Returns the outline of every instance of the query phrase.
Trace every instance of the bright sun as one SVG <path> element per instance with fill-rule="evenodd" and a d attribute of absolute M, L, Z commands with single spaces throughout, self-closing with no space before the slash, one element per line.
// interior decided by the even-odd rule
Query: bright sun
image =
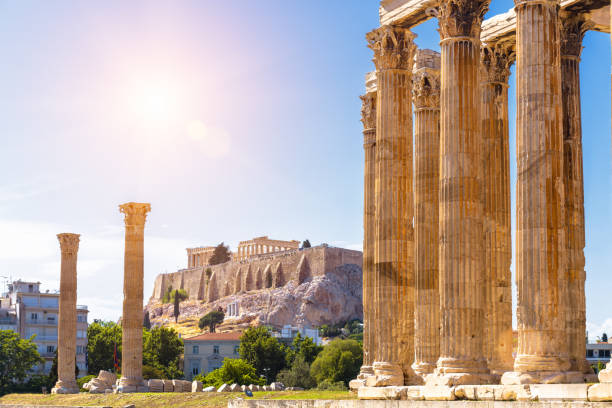
<path fill-rule="evenodd" d="M 134 118 L 144 125 L 157 125 L 174 121 L 178 118 L 180 111 L 181 94 L 177 85 L 171 81 L 156 79 L 150 79 L 146 80 L 140 80 L 135 83 L 129 88 L 127 97 L 129 109 Z"/>

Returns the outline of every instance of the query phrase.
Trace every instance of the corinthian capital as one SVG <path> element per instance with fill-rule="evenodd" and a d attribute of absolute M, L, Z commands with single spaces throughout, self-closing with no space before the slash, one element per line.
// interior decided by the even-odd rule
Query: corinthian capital
<path fill-rule="evenodd" d="M 441 0 L 439 6 L 438 17 L 440 34 L 442 39 L 457 37 L 470 37 L 474 39 L 479 39 L 483 19 L 485 14 L 488 10 L 490 0 Z"/>
<path fill-rule="evenodd" d="M 495 43 L 483 45 L 481 49 L 481 73 L 482 81 L 489 83 L 499 83 L 507 85 L 510 74 L 510 68 L 515 61 L 516 55 L 514 48 L 514 44 L 510 42 L 498 42 L 500 43 Z"/>
<path fill-rule="evenodd" d="M 78 252 L 80 236 L 79 234 L 69 233 L 61 233 L 57 235 L 60 244 L 61 252 L 64 253 L 70 253 L 75 254 Z"/>
<path fill-rule="evenodd" d="M 145 223 L 147 214 L 151 209 L 150 203 L 141 203 L 129 202 L 119 206 L 120 212 L 125 214 L 124 222 L 126 226 L 143 226 Z"/>
<path fill-rule="evenodd" d="M 440 74 L 439 70 L 427 68 L 421 68 L 413 73 L 413 101 L 416 109 L 429 108 L 440 108 Z"/>
<path fill-rule="evenodd" d="M 386 25 L 372 31 L 366 35 L 368 46 L 374 51 L 374 63 L 378 71 L 389 69 L 398 69 L 411 70 L 413 64 L 414 54 L 416 50 L 416 46 L 413 41 L 416 36 L 409 29 Z"/>
<path fill-rule="evenodd" d="M 592 28 L 593 23 L 585 20 L 584 15 L 579 13 L 565 12 L 561 12 L 561 56 L 566 57 L 580 57 L 583 48 L 582 43 L 586 31 Z"/>
<path fill-rule="evenodd" d="M 376 92 L 369 92 L 364 95 L 360 96 L 362 102 L 362 106 L 361 110 L 362 118 L 361 120 L 365 130 L 372 129 L 376 127 L 376 99 L 377 95 Z"/>

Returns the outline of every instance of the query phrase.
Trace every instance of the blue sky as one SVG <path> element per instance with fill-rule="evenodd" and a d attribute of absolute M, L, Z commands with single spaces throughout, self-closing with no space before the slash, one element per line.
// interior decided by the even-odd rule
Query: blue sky
<path fill-rule="evenodd" d="M 0 0 L 0 84 L 4 97 L 0 99 L 2 147 L 0 154 L 0 225 L 1 231 L 0 276 L 38 280 L 50 289 L 59 287 L 59 246 L 54 235 L 59 232 L 82 233 L 79 257 L 79 303 L 89 304 L 92 317 L 117 320 L 121 312 L 123 260 L 123 221 L 116 205 L 129 201 L 151 201 L 152 211 L 147 222 L 145 248 L 145 298 L 150 297 L 154 275 L 186 266 L 185 247 L 227 242 L 234 248 L 238 241 L 261 235 L 360 248 L 362 237 L 363 158 L 359 95 L 363 93 L 364 74 L 374 69 L 364 35 L 378 25 L 378 2 L 373 0 L 247 1 L 109 1 L 101 2 Z M 587 315 L 592 338 L 604 329 L 612 332 L 610 265 L 612 261 L 608 232 L 612 226 L 610 135 L 610 42 L 608 34 L 588 33 L 581 66 L 587 239 Z M 439 49 L 435 20 L 415 28 L 419 47 Z M 514 77 L 510 79 L 511 161 L 514 166 Z M 509 10 L 512 0 L 493 0 L 489 16 Z"/>

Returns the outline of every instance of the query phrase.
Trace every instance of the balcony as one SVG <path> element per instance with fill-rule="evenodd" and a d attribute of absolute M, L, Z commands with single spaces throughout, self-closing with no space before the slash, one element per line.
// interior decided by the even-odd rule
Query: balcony
<path fill-rule="evenodd" d="M 57 342 L 58 338 L 58 336 L 57 335 L 53 335 L 49 336 L 49 335 L 44 336 L 40 335 L 36 335 L 36 336 L 34 339 L 35 342 L 46 342 L 48 341 Z"/>
<path fill-rule="evenodd" d="M 35 325 L 52 326 L 56 326 L 58 325 L 57 320 L 53 320 L 35 319 L 27 319 L 25 324 L 31 325 Z"/>
<path fill-rule="evenodd" d="M 16 319 L 6 318 L 0 318 L 0 324 L 5 325 L 16 325 Z"/>

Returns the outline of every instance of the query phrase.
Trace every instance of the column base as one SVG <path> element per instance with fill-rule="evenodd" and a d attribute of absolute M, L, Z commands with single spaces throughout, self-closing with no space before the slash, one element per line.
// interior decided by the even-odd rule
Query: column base
<path fill-rule="evenodd" d="M 481 359 L 477 360 L 471 359 L 439 358 L 437 367 L 432 374 L 427 375 L 425 381 L 426 385 L 440 386 L 475 385 L 494 384 L 495 378 L 490 373 L 486 365 L 485 360 Z"/>
<path fill-rule="evenodd" d="M 374 362 L 372 368 L 373 366 L 374 375 L 366 378 L 366 386 L 372 387 L 395 386 L 400 386 L 404 385 L 404 374 L 401 368 L 398 364 L 383 362 Z"/>
<path fill-rule="evenodd" d="M 501 379 L 501 384 L 506 385 L 542 384 L 558 384 L 567 383 L 566 378 L 566 373 L 559 371 L 537 371 L 525 372 L 513 371 L 511 372 L 504 373 Z"/>
<path fill-rule="evenodd" d="M 362 367 L 361 365 L 359 376 L 358 374 L 357 379 L 361 379 L 365 380 L 368 377 L 375 375 L 374 371 L 373 366 L 367 365 L 363 365 Z"/>
<path fill-rule="evenodd" d="M 116 393 L 129 393 L 144 392 L 148 392 L 148 386 L 145 385 L 142 378 L 133 379 L 135 378 L 128 378 L 122 377 L 119 381 L 118 385 L 116 389 Z"/>
<path fill-rule="evenodd" d="M 54 387 L 51 391 L 52 394 L 75 394 L 79 393 L 79 388 L 76 381 L 71 381 L 67 382 L 67 381 L 58 380 Z"/>
<path fill-rule="evenodd" d="M 436 368 L 437 367 L 435 363 L 424 362 L 420 362 L 416 363 L 416 361 L 412 366 L 414 372 L 422 378 L 424 379 L 427 375 L 432 374 Z"/>

